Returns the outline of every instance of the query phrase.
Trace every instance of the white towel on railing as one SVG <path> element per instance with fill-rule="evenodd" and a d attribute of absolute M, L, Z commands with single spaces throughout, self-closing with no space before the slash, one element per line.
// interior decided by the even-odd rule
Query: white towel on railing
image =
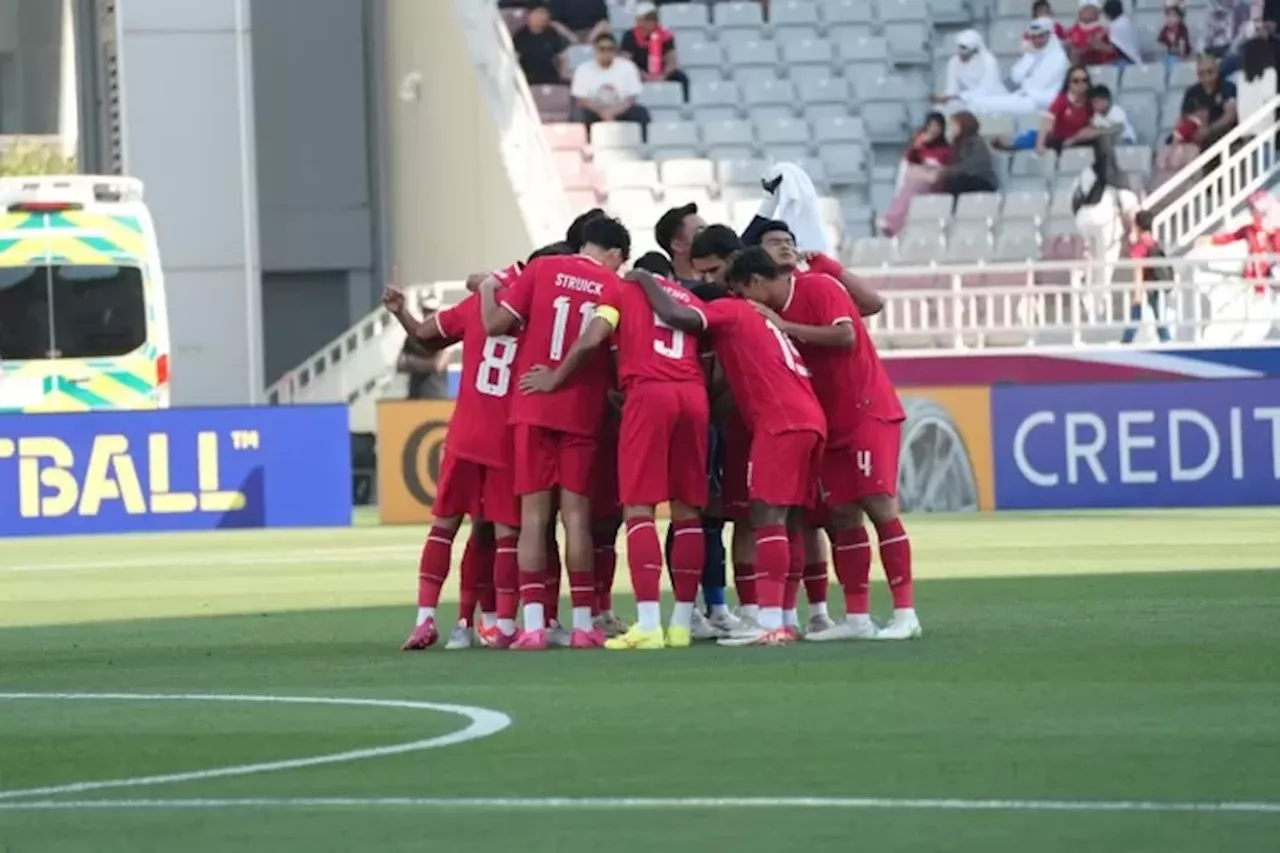
<path fill-rule="evenodd" d="M 797 248 L 801 251 L 831 252 L 824 232 L 817 192 L 812 180 L 800 166 L 790 162 L 780 162 L 772 165 L 765 174 L 765 181 L 783 178 L 777 190 L 777 205 L 773 218 L 786 222 L 795 236 Z"/>

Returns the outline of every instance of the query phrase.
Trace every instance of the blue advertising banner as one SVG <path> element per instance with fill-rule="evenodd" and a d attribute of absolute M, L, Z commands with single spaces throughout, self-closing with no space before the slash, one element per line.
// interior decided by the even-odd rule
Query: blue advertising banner
<path fill-rule="evenodd" d="M 1048 509 L 1097 507 L 1198 507 L 1280 504 L 1280 379 L 1231 380 L 1031 386 L 996 386 L 991 392 L 997 509 Z"/>
<path fill-rule="evenodd" d="M 27 536 L 237 528 L 350 525 L 352 509 L 350 433 L 346 406 L 286 406 L 270 407 L 174 409 L 160 411 L 0 416 L 0 536 Z"/>

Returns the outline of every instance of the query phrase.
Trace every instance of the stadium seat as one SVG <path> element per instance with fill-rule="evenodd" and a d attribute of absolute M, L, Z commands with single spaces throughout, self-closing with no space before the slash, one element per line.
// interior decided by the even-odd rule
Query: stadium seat
<path fill-rule="evenodd" d="M 930 32 L 927 25 L 920 23 L 903 23 L 886 23 L 883 32 L 888 45 L 890 60 L 897 65 L 930 65 L 932 58 L 930 47 Z"/>
<path fill-rule="evenodd" d="M 848 116 L 833 116 L 819 120 L 813 124 L 813 140 L 820 146 L 826 144 L 853 143 L 864 144 L 867 137 L 867 131 L 862 119 Z"/>
<path fill-rule="evenodd" d="M 678 122 L 654 122 L 649 125 L 648 132 L 648 144 L 651 149 L 679 147 L 697 149 L 700 144 L 697 124 L 693 122 L 680 121 Z"/>
<path fill-rule="evenodd" d="M 733 78 L 743 92 L 750 93 L 754 88 L 771 85 L 778 80 L 778 68 L 773 66 L 748 66 L 735 69 Z"/>
<path fill-rule="evenodd" d="M 846 144 L 828 144 L 819 146 L 818 153 L 826 171 L 828 182 L 833 185 L 852 186 L 861 186 L 866 184 L 868 180 L 866 153 L 864 146 L 860 144 L 844 143 Z"/>
<path fill-rule="evenodd" d="M 784 119 L 786 120 L 761 122 L 755 126 L 755 136 L 766 153 L 781 146 L 807 146 L 811 136 L 810 126 L 803 119 Z"/>
<path fill-rule="evenodd" d="M 726 61 L 736 69 L 755 66 L 766 66 L 773 69 L 779 62 L 778 49 L 774 42 L 753 40 L 726 45 L 725 54 Z"/>
<path fill-rule="evenodd" d="M 933 230 L 940 231 L 943 224 L 951 218 L 954 201 L 954 197 L 947 194 L 923 194 L 912 199 L 908 210 L 907 221 L 914 234 L 919 232 L 918 226 L 929 225 L 938 226 Z"/>
<path fill-rule="evenodd" d="M 548 123 L 543 125 L 543 131 L 553 150 L 568 150 L 579 151 L 586 148 L 588 143 L 588 138 L 585 126 L 579 123 Z"/>
<path fill-rule="evenodd" d="M 1168 89 L 1181 95 L 1189 87 L 1198 83 L 1195 62 L 1179 62 L 1171 66 L 1169 70 Z"/>
<path fill-rule="evenodd" d="M 872 142 L 885 143 L 893 143 L 900 142 L 906 138 L 908 131 L 908 114 L 906 108 L 902 103 L 869 103 L 864 105 L 861 110 L 868 137 Z"/>
<path fill-rule="evenodd" d="M 707 7 L 700 3 L 668 3 L 659 7 L 659 19 L 662 26 L 670 29 L 693 28 L 705 28 L 711 23 Z M 684 47 L 680 47 L 681 59 L 683 60 Z"/>
<path fill-rule="evenodd" d="M 768 161 L 763 159 L 747 159 L 743 160 L 718 160 L 715 164 L 717 177 L 720 184 L 726 186 L 745 186 L 758 189 L 762 178 L 768 166 Z"/>
<path fill-rule="evenodd" d="M 1047 192 L 1043 190 L 1037 191 L 1015 191 L 1005 193 L 1002 214 L 1003 222 L 1023 222 L 1034 223 L 1037 228 L 1045 217 L 1049 204 L 1049 197 Z"/>
<path fill-rule="evenodd" d="M 795 118 L 794 112 L 790 106 L 779 104 L 754 106 L 747 109 L 747 118 L 754 125 L 769 121 L 777 121 Z"/>
<path fill-rule="evenodd" d="M 836 47 L 837 58 L 847 66 L 851 64 L 877 64 L 885 67 L 889 61 L 889 47 L 886 39 L 881 36 L 860 36 L 850 40 L 837 42 Z"/>
<path fill-rule="evenodd" d="M 983 114 L 975 117 L 979 120 L 979 130 L 983 137 L 990 139 L 997 137 L 1011 137 L 1015 135 L 1015 122 L 1012 116 L 1004 114 Z"/>
<path fill-rule="evenodd" d="M 737 28 L 759 28 L 763 23 L 762 9 L 759 3 L 740 0 L 730 0 L 730 2 L 720 2 L 715 4 L 712 9 L 712 22 L 715 28 L 722 33 Z"/>
<path fill-rule="evenodd" d="M 1023 39 L 1026 27 L 1025 11 L 1019 20 L 999 20 L 993 23 L 987 41 L 988 49 L 1000 59 L 1002 69 L 1007 67 L 1007 58 L 1018 56 L 1021 52 Z"/>
<path fill-rule="evenodd" d="M 704 142 L 707 146 L 742 146 L 750 149 L 754 147 L 754 136 L 751 125 L 747 122 L 739 119 L 715 121 L 701 124 L 701 135 Z"/>
<path fill-rule="evenodd" d="M 1126 114 L 1138 137 L 1139 141 L 1148 144 L 1154 144 L 1158 137 L 1160 125 L 1159 114 L 1160 105 L 1152 100 L 1149 94 L 1139 94 L 1127 96 L 1121 95 L 1117 102 Z"/>
<path fill-rule="evenodd" d="M 1058 157 L 1057 171 L 1059 180 L 1064 176 L 1077 176 L 1092 165 L 1094 161 L 1094 153 L 1091 147 L 1065 148 Z"/>
<path fill-rule="evenodd" d="M 684 105 L 683 89 L 679 83 L 660 81 L 660 82 L 646 82 L 638 99 L 640 104 L 650 109 L 672 108 L 678 109 Z"/>
<path fill-rule="evenodd" d="M 600 121 L 590 127 L 590 139 L 593 150 L 604 149 L 637 149 L 643 147 L 643 139 L 641 125 L 633 122 L 608 122 Z"/>
<path fill-rule="evenodd" d="M 1185 92 L 1168 92 L 1163 98 L 1160 121 L 1160 132 L 1171 131 L 1181 118 L 1181 107 Z"/>
<path fill-rule="evenodd" d="M 729 81 L 694 81 L 691 86 L 690 93 L 690 104 L 696 107 L 711 107 L 718 106 L 735 108 L 740 103 L 741 95 L 737 84 Z"/>
<path fill-rule="evenodd" d="M 568 86 L 560 85 L 536 85 L 530 88 L 533 98 L 543 122 L 565 122 L 570 118 L 571 100 Z"/>
<path fill-rule="evenodd" d="M 749 160 L 755 158 L 758 153 L 752 143 L 745 144 L 731 144 L 712 146 L 707 146 L 706 156 L 713 161 L 734 161 Z"/>
<path fill-rule="evenodd" d="M 818 6 L 814 0 L 771 0 L 769 11 L 769 21 L 775 27 L 794 24 L 815 26 L 819 23 Z"/>
<path fill-rule="evenodd" d="M 789 107 L 797 102 L 797 97 L 794 87 L 789 80 L 763 80 L 744 91 L 744 102 L 747 107 L 767 105 L 785 105 Z"/>
<path fill-rule="evenodd" d="M 1088 67 L 1091 85 L 1106 85 L 1114 97 L 1120 92 L 1120 68 L 1116 66 L 1099 66 L 1095 65 Z"/>
<path fill-rule="evenodd" d="M 1123 146 L 1116 149 L 1117 161 L 1121 169 L 1131 175 L 1144 181 L 1153 171 L 1153 152 L 1149 146 L 1140 145 L 1138 146 Z"/>
<path fill-rule="evenodd" d="M 1139 92 L 1147 92 L 1160 93 L 1166 90 L 1166 71 L 1163 64 L 1142 65 L 1130 65 L 1125 68 L 1122 77 L 1122 86 L 1121 91 L 1128 93 Z"/>
<path fill-rule="evenodd" d="M 868 0 L 820 0 L 822 18 L 828 25 L 856 24 L 863 25 L 869 28 L 875 23 L 874 4 Z"/>
<path fill-rule="evenodd" d="M 721 45 L 716 43 L 698 42 L 693 42 L 686 45 L 682 44 L 679 48 L 679 59 L 681 68 L 687 72 L 701 68 L 714 69 L 718 75 L 726 62 Z"/>
<path fill-rule="evenodd" d="M 610 194 L 620 189 L 644 189 L 651 192 L 653 187 L 658 184 L 659 175 L 657 165 L 651 161 L 643 160 L 639 161 L 626 161 L 607 164 L 603 170 L 604 183 Z"/>
<path fill-rule="evenodd" d="M 929 9 L 924 0 L 877 0 L 878 12 L 878 18 L 882 23 L 907 22 L 920 22 L 929 20 Z"/>
<path fill-rule="evenodd" d="M 997 193 L 980 193 L 976 192 L 962 194 L 956 198 L 955 217 L 958 221 L 978 221 L 992 225 L 1000 216 L 1002 197 Z"/>
<path fill-rule="evenodd" d="M 1050 221 L 1072 221 L 1074 217 L 1071 207 L 1073 189 L 1069 186 L 1062 188 L 1056 188 L 1053 194 L 1047 215 Z"/>
<path fill-rule="evenodd" d="M 969 25 L 973 21 L 974 15 L 969 3 L 964 0 L 929 0 L 929 15 L 932 21 L 936 25 L 952 27 Z"/>
<path fill-rule="evenodd" d="M 567 47 L 564 53 L 566 66 L 571 71 L 584 64 L 593 60 L 593 47 L 589 44 L 572 44 Z"/>
<path fill-rule="evenodd" d="M 831 66 L 834 59 L 834 52 L 830 42 L 823 40 L 798 40 L 785 43 L 782 49 L 782 59 L 789 68 L 817 65 L 825 68 Z"/>
<path fill-rule="evenodd" d="M 1036 227 L 1028 223 L 1019 223 L 1015 225 L 1006 225 L 997 238 L 994 253 L 995 259 L 1006 261 L 1038 260 L 1041 253 L 1040 236 Z"/>
<path fill-rule="evenodd" d="M 715 167 L 711 160 L 699 159 L 676 159 L 663 162 L 660 167 L 661 182 L 668 190 L 680 187 L 695 187 L 708 189 L 716 185 Z"/>
<path fill-rule="evenodd" d="M 842 78 L 835 78 L 828 76 L 804 82 L 796 81 L 794 73 L 792 78 L 795 83 L 800 102 L 805 105 L 832 104 L 847 106 L 850 101 L 848 82 Z"/>

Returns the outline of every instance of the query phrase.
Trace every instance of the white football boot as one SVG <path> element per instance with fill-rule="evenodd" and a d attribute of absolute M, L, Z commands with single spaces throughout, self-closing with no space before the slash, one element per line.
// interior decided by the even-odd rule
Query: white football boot
<path fill-rule="evenodd" d="M 455 650 L 471 648 L 475 643 L 475 635 L 471 628 L 464 623 L 460 622 L 453 630 L 445 647 L 446 650 Z"/>
<path fill-rule="evenodd" d="M 842 622 L 832 624 L 826 629 L 819 631 L 810 630 L 805 636 L 805 641 L 816 642 L 827 642 L 851 640 L 868 640 L 877 638 L 878 627 L 868 615 L 859 615 L 846 617 Z"/>
<path fill-rule="evenodd" d="M 890 621 L 876 633 L 875 640 L 904 640 L 921 638 L 923 632 L 921 624 L 913 608 L 896 609 Z"/>

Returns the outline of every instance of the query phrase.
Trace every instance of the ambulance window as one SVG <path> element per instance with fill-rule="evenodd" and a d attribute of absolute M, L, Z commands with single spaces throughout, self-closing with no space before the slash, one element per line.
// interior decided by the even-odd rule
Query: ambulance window
<path fill-rule="evenodd" d="M 42 266 L 32 267 L 0 267 L 0 360 L 48 359 L 51 347 L 48 269 Z"/>
<path fill-rule="evenodd" d="M 125 355 L 145 344 L 147 332 L 145 299 L 141 269 L 130 267 L 69 265 L 52 267 L 52 291 L 54 295 L 54 336 L 59 358 L 98 358 Z"/>

